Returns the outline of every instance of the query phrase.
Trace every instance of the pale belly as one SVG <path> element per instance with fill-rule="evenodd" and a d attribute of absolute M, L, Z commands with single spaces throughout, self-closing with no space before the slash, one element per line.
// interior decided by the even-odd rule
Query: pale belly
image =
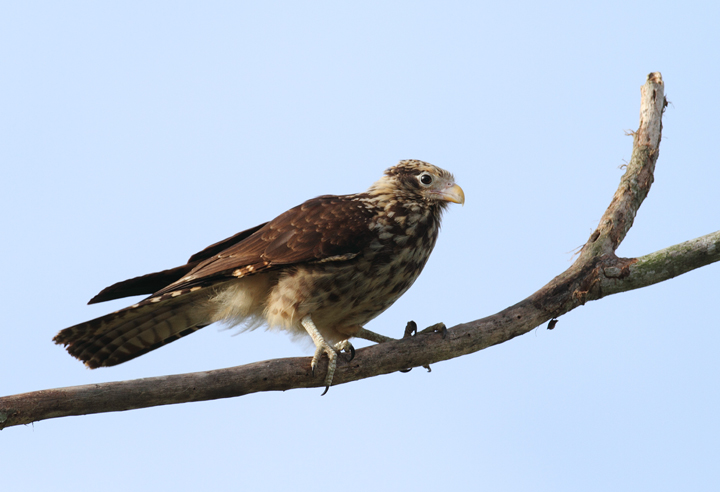
<path fill-rule="evenodd" d="M 291 269 L 281 275 L 276 285 L 270 289 L 266 304 L 265 317 L 269 326 L 305 332 L 299 322 L 304 316 L 309 315 L 323 336 L 329 341 L 336 342 L 352 336 L 362 326 L 382 313 L 407 291 L 418 276 L 428 258 L 402 258 L 380 264 L 367 261 L 307 265 Z"/>

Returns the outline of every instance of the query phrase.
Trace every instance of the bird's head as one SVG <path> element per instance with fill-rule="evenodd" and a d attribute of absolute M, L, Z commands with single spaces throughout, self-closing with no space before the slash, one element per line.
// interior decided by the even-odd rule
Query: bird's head
<path fill-rule="evenodd" d="M 463 204 L 465 200 L 463 189 L 456 184 L 453 176 L 450 172 L 423 161 L 417 160 L 403 160 L 396 165 L 386 170 L 383 177 L 372 185 L 368 191 L 369 194 L 380 198 L 386 195 L 408 201 L 440 205 L 443 209 L 449 202 Z"/>

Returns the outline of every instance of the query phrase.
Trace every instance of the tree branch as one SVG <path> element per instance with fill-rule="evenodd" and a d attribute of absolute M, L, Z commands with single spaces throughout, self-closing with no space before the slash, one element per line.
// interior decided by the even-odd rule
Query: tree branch
<path fill-rule="evenodd" d="M 641 91 L 640 127 L 634 135 L 633 155 L 610 205 L 572 266 L 528 298 L 492 316 L 450 328 L 445 338 L 437 333 L 420 333 L 415 336 L 387 342 L 358 350 L 355 359 L 349 363 L 340 356 L 333 384 L 340 384 L 389 373 L 410 367 L 418 367 L 472 353 L 514 338 L 591 300 L 657 283 L 720 260 L 720 231 L 637 258 L 618 258 L 614 253 L 632 225 L 637 212 L 652 184 L 655 164 L 658 158 L 662 127 L 662 114 L 666 105 L 663 82 L 659 73 L 651 73 Z M 38 391 L 0 398 L 0 428 L 58 417 L 134 409 L 160 405 L 233 397 L 261 391 L 282 391 L 295 388 L 322 387 L 326 368 L 321 365 L 315 378 L 311 375 L 309 357 L 270 360 L 220 370 Z"/>
<path fill-rule="evenodd" d="M 577 261 L 585 264 L 590 258 L 607 254 L 613 254 L 622 241 L 633 224 L 637 211 L 648 193 L 654 178 L 654 171 L 659 152 L 659 147 L 662 131 L 662 118 L 667 102 L 664 96 L 664 86 L 660 72 L 648 74 L 646 84 L 641 87 L 641 103 L 639 128 L 634 134 L 633 154 L 611 203 L 601 219 L 598 226 L 583 249 Z"/>

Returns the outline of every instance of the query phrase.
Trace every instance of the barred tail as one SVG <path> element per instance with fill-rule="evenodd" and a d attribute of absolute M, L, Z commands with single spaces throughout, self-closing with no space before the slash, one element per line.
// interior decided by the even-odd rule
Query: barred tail
<path fill-rule="evenodd" d="M 65 329 L 59 332 L 53 340 L 55 343 L 65 345 L 68 352 L 91 368 L 117 365 L 149 352 L 198 330 L 211 323 L 210 310 L 207 293 L 202 291 L 182 291 L 147 299 L 133 306 Z"/>

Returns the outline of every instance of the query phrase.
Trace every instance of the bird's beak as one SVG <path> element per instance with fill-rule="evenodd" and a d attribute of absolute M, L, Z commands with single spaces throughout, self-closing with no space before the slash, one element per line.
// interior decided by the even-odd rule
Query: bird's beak
<path fill-rule="evenodd" d="M 461 187 L 453 183 L 452 186 L 450 186 L 446 189 L 440 192 L 440 196 L 443 200 L 464 205 L 465 198 L 464 193 Z"/>

